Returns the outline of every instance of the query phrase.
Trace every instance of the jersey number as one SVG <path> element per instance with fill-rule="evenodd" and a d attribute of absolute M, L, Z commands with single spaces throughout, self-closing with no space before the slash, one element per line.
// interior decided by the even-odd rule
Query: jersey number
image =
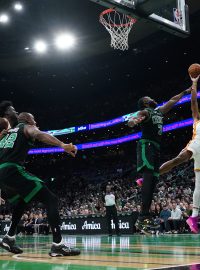
<path fill-rule="evenodd" d="M 14 134 L 9 134 L 4 137 L 0 142 L 0 148 L 13 148 L 14 144 L 15 140 L 16 142 L 17 137 L 17 133 L 12 133 Z"/>

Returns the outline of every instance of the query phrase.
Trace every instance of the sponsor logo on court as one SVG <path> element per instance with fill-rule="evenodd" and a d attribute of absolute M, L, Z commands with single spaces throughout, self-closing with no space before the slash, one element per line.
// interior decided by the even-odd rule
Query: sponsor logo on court
<path fill-rule="evenodd" d="M 122 222 L 120 219 L 119 222 L 119 228 L 122 229 L 129 229 L 130 228 L 129 223 L 130 222 Z M 114 224 L 113 220 L 111 220 L 111 225 L 112 229 L 115 229 L 115 222 Z"/>
<path fill-rule="evenodd" d="M 60 228 L 62 230 L 76 230 L 77 229 L 76 224 L 72 224 L 70 221 L 67 225 L 65 222 L 62 222 L 62 224 Z"/>
<path fill-rule="evenodd" d="M 82 217 L 78 218 L 62 219 L 60 228 L 61 228 L 62 233 L 65 233 L 69 235 L 80 234 L 86 235 L 89 234 L 93 233 L 98 234 L 104 234 L 108 233 L 108 229 L 106 217 L 91 217 L 85 218 Z M 130 215 L 119 217 L 119 227 L 120 229 L 122 234 L 125 233 L 133 233 L 134 224 L 137 218 L 137 214 L 132 213 L 134 214 Z M 0 233 L 1 235 L 5 235 L 9 230 L 11 222 L 7 221 L 5 222 L 0 222 Z M 111 223 L 112 229 L 115 229 L 115 225 L 113 221 Z"/>
<path fill-rule="evenodd" d="M 93 221 L 90 223 L 89 223 L 86 221 L 85 220 L 83 227 L 82 225 L 82 230 L 101 230 L 101 224 L 100 223 L 96 223 Z"/>

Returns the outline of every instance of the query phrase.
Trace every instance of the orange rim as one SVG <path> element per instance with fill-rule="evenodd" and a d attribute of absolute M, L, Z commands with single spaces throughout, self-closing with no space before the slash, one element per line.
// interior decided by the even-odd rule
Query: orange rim
<path fill-rule="evenodd" d="M 119 26 L 123 27 L 127 27 L 131 25 L 132 24 L 136 23 L 137 21 L 137 20 L 127 15 L 126 15 L 130 20 L 131 21 L 125 24 L 111 24 L 107 22 L 106 23 L 106 24 L 111 26 L 114 27 L 121 27 Z M 113 9 L 108 9 L 106 10 L 105 10 L 100 14 L 100 18 L 103 18 L 104 16 L 105 15 L 116 11 Z"/>

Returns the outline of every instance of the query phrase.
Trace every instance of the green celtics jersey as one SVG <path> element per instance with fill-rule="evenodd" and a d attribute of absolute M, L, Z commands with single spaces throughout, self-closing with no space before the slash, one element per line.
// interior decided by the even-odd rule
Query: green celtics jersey
<path fill-rule="evenodd" d="M 21 165 L 23 164 L 27 155 L 28 150 L 30 149 L 31 145 L 32 144 L 30 140 L 28 140 L 24 133 L 24 128 L 25 124 L 24 123 L 20 123 L 14 128 L 10 129 L 6 135 L 0 139 L 0 164 L 7 162 L 12 162 L 17 163 Z"/>
<path fill-rule="evenodd" d="M 145 110 L 147 111 L 149 115 L 148 119 L 147 119 L 141 123 L 142 139 L 150 140 L 155 142 L 160 143 L 161 141 L 163 129 L 163 116 L 159 109 L 146 108 Z"/>

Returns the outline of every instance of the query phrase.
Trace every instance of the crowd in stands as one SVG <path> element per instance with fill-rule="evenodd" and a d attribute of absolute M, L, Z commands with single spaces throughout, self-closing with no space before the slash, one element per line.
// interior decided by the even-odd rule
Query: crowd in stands
<path fill-rule="evenodd" d="M 59 198 L 59 209 L 61 218 L 73 218 L 79 216 L 98 216 L 105 215 L 105 208 L 104 203 L 105 189 L 108 184 L 111 185 L 116 197 L 118 213 L 122 215 L 141 211 L 141 188 L 137 186 L 135 181 L 139 176 L 132 173 L 136 171 L 135 167 L 129 162 L 122 164 L 118 163 L 118 167 L 115 163 L 108 167 L 105 162 L 104 167 L 101 163 L 101 169 L 91 168 L 90 171 L 86 170 L 81 173 L 73 173 L 67 182 L 62 181 L 59 185 L 53 181 L 50 185 Z M 151 207 L 151 213 L 160 225 L 160 232 L 168 233 L 173 232 L 175 233 L 189 231 L 185 221 L 191 215 L 192 209 L 192 197 L 194 186 L 194 182 L 193 161 L 178 167 L 168 174 L 161 176 L 155 191 Z M 28 234 L 39 233 L 47 234 L 49 231 L 48 223 L 45 210 L 41 204 L 34 202 L 24 214 L 19 225 L 19 232 Z M 0 220 L 11 221 L 11 211 L 8 204 L 1 206 L 1 211 Z M 89 176 L 99 178 L 97 183 L 88 181 Z"/>

